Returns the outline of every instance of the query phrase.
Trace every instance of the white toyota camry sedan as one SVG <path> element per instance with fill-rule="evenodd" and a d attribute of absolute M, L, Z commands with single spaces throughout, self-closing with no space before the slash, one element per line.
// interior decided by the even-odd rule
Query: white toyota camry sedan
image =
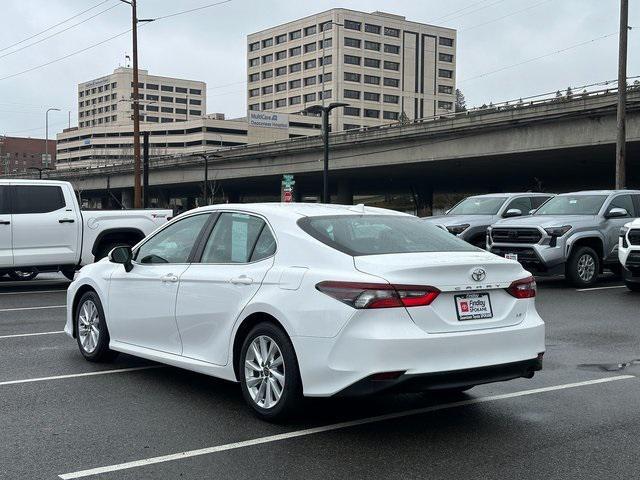
<path fill-rule="evenodd" d="M 89 361 L 106 361 L 121 352 L 240 383 L 244 399 L 261 418 L 278 419 L 295 410 L 303 397 L 369 394 L 389 390 L 465 390 L 479 384 L 531 376 L 541 368 L 544 349 L 544 324 L 535 308 L 536 285 L 531 275 L 516 262 L 487 253 L 416 217 L 382 209 L 359 206 L 271 203 L 209 206 L 189 211 L 169 222 L 132 248 L 116 247 L 105 259 L 83 268 L 68 289 L 66 333 L 76 339 L 81 353 Z"/>

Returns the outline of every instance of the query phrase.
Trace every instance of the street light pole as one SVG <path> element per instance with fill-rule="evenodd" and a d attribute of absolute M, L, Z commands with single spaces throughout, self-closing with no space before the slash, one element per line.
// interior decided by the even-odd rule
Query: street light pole
<path fill-rule="evenodd" d="M 615 189 L 623 189 L 626 185 L 626 96 L 627 84 L 626 80 L 627 72 L 627 57 L 628 21 L 628 0 L 620 0 L 619 53 L 618 84 L 617 125 L 616 154 L 616 168 Z"/>
<path fill-rule="evenodd" d="M 46 110 L 45 117 L 45 138 L 45 157 L 48 162 L 48 143 L 49 139 L 48 132 L 48 115 L 50 111 L 60 111 L 60 109 L 58 108 L 49 108 Z"/>
<path fill-rule="evenodd" d="M 208 164 L 209 156 L 216 158 L 221 158 L 223 155 L 215 154 L 198 154 L 204 161 L 204 204 L 206 205 L 210 204 L 208 199 L 209 197 L 208 174 Z"/>

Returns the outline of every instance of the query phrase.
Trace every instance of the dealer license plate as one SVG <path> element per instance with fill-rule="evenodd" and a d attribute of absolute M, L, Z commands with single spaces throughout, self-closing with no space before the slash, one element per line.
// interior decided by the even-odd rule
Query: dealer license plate
<path fill-rule="evenodd" d="M 518 255 L 513 253 L 506 253 L 504 256 L 504 258 L 511 260 L 513 260 L 517 261 L 518 259 Z"/>
<path fill-rule="evenodd" d="M 459 321 L 489 319 L 493 317 L 489 293 L 471 293 L 469 294 L 465 294 L 455 295 L 455 301 L 457 316 Z"/>

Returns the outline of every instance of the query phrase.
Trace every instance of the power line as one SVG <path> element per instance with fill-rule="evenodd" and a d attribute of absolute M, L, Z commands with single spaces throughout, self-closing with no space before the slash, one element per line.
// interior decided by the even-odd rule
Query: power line
<path fill-rule="evenodd" d="M 432 20 L 433 22 L 437 22 L 463 11 L 467 9 L 483 3 L 485 3 L 490 0 L 482 0 L 469 5 L 467 5 L 467 6 L 440 17 L 438 17 Z"/>
<path fill-rule="evenodd" d="M 49 39 L 67 31 L 92 19 L 120 5 L 119 3 L 118 3 L 87 18 L 79 22 L 69 26 L 64 29 L 47 36 L 27 45 L 21 47 L 17 49 L 4 54 L 0 55 L 0 59 L 1 59 L 41 43 Z"/>
<path fill-rule="evenodd" d="M 473 10 L 467 11 L 469 12 L 462 13 L 446 20 L 448 22 L 450 22 L 457 19 L 467 15 L 473 13 L 477 12 L 486 8 L 488 8 L 504 2 L 506 0 L 497 0 L 492 3 L 488 4 Z"/>
<path fill-rule="evenodd" d="M 528 7 L 502 16 L 495 19 L 491 20 L 478 24 L 458 30 L 458 34 L 460 32 L 466 31 L 480 27 L 512 16 L 529 10 L 537 7 L 543 4 L 548 3 L 552 0 L 543 0 Z"/>
<path fill-rule="evenodd" d="M 105 3 L 111 0 L 103 0 L 97 4 L 87 9 L 64 20 L 60 22 L 37 33 L 23 39 L 17 42 L 2 48 L 0 48 L 0 52 L 4 51 L 15 46 L 25 42 L 57 27 L 94 9 Z"/>
<path fill-rule="evenodd" d="M 154 18 L 154 20 L 160 20 L 177 16 L 209 8 L 215 6 L 224 4 L 229 3 L 233 0 L 224 0 L 218 2 L 209 4 L 202 6 L 182 11 L 177 12 Z"/>
<path fill-rule="evenodd" d="M 487 76 L 512 68 L 551 56 L 598 41 L 618 34 L 618 32 L 616 31 L 590 40 L 569 46 L 558 50 L 513 64 L 505 66 L 495 70 L 487 72 L 471 77 L 461 80 L 457 83 L 463 83 L 472 80 Z"/>

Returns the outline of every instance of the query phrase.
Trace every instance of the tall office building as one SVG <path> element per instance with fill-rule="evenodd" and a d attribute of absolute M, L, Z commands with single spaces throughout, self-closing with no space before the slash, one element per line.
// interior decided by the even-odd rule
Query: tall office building
<path fill-rule="evenodd" d="M 295 113 L 313 104 L 344 102 L 350 106 L 334 110 L 331 121 L 334 131 L 428 117 L 454 109 L 456 68 L 456 30 L 409 21 L 404 17 L 381 12 L 367 13 L 337 8 L 248 35 L 247 43 L 248 89 L 248 110 L 257 110 Z"/>

